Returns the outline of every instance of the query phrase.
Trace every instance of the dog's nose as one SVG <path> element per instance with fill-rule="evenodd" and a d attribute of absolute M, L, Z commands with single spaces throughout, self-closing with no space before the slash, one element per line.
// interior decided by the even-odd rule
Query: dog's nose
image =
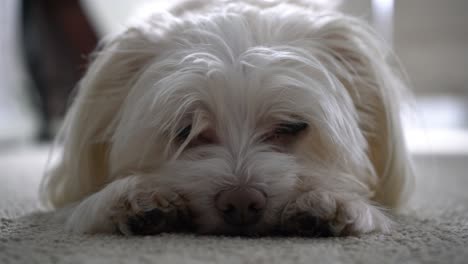
<path fill-rule="evenodd" d="M 222 215 L 226 223 L 236 226 L 252 225 L 259 221 L 265 208 L 267 200 L 265 194 L 262 192 L 252 188 L 237 188 L 239 189 L 228 190 L 220 192 L 216 197 L 215 203 L 216 207 Z"/>

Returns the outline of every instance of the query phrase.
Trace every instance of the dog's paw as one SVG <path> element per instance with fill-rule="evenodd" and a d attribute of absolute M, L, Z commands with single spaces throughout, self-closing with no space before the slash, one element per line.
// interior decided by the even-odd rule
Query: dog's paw
<path fill-rule="evenodd" d="M 301 195 L 294 201 L 288 203 L 283 212 L 281 219 L 281 229 L 284 233 L 305 236 L 336 236 L 357 235 L 375 231 L 386 232 L 390 230 L 391 221 L 383 212 L 360 197 L 355 195 L 346 195 L 329 192 L 309 192 Z"/>
<path fill-rule="evenodd" d="M 183 231 L 189 228 L 189 213 L 186 207 L 186 201 L 179 195 L 175 192 L 156 188 L 157 189 L 146 190 L 144 188 L 133 191 L 113 209 L 113 214 L 112 218 L 120 232 L 126 235 L 152 235 L 164 232 Z"/>

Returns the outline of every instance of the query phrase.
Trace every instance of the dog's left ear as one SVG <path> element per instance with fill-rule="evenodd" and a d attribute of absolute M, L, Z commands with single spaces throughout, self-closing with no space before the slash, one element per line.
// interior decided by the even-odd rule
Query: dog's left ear
<path fill-rule="evenodd" d="M 357 19 L 337 14 L 325 16 L 317 21 L 315 37 L 319 36 L 322 60 L 330 72 L 334 73 L 349 93 L 359 114 L 359 126 L 368 143 L 367 155 L 373 166 L 377 177 L 375 186 L 370 186 L 374 194 L 372 199 L 384 206 L 395 209 L 402 205 L 407 199 L 413 183 L 413 172 L 410 158 L 405 145 L 400 117 L 400 100 L 406 89 L 403 79 L 403 75 L 396 58 L 393 54 L 367 24 Z"/>
<path fill-rule="evenodd" d="M 119 113 L 123 104 L 142 70 L 158 53 L 158 41 L 150 38 L 143 28 L 134 27 L 126 30 L 108 41 L 95 53 L 95 57 L 84 76 L 78 85 L 78 92 L 67 114 L 62 128 L 58 136 L 58 141 L 63 140 L 62 157 L 56 166 L 46 173 L 46 177 L 43 179 L 41 193 L 44 203 L 59 207 L 78 201 L 103 187 L 109 180 L 109 154 L 112 144 L 112 134 L 119 119 Z"/>

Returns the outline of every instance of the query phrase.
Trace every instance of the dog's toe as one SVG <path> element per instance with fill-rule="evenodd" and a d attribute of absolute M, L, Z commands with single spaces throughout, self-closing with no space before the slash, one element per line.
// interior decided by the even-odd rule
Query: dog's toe
<path fill-rule="evenodd" d="M 161 210 L 157 209 L 153 209 L 153 210 L 145 212 L 132 216 L 127 219 L 127 227 L 130 232 L 135 235 L 151 235 L 161 233 L 164 229 L 166 225 L 166 216 Z"/>
<path fill-rule="evenodd" d="M 288 220 L 283 226 L 283 231 L 288 234 L 292 234 L 302 236 L 318 237 L 327 236 L 331 236 L 332 234 L 330 230 L 330 227 L 326 220 L 324 220 L 318 217 L 304 212 L 305 213 L 299 213 Z"/>

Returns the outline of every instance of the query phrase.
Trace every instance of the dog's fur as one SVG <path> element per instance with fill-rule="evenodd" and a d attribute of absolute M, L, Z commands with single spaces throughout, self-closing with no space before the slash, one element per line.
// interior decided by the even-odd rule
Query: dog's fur
<path fill-rule="evenodd" d="M 405 88 L 394 56 L 365 23 L 309 1 L 215 0 L 190 0 L 177 3 L 167 11 L 161 11 L 108 40 L 98 51 L 86 74 L 79 84 L 79 91 L 68 113 L 61 133 L 63 152 L 60 161 L 44 180 L 44 198 L 55 207 L 72 207 L 66 226 L 70 231 L 91 233 L 120 231 L 125 234 L 135 233 L 133 224 L 137 221 L 141 231 L 146 234 L 189 229 L 200 233 L 217 234 L 266 234 L 279 230 L 287 233 L 313 235 L 326 234 L 336 235 L 359 234 L 374 231 L 389 231 L 391 222 L 384 211 L 401 207 L 410 191 L 412 171 L 402 134 L 399 113 L 399 93 Z M 217 193 L 223 190 L 248 186 L 256 188 L 268 196 L 264 215 L 256 225 L 240 229 L 226 225 L 215 209 L 214 200 Z M 290 134 L 278 132 L 278 126 L 303 122 L 308 126 L 299 132 Z M 159 211 L 146 222 L 144 212 Z"/>

